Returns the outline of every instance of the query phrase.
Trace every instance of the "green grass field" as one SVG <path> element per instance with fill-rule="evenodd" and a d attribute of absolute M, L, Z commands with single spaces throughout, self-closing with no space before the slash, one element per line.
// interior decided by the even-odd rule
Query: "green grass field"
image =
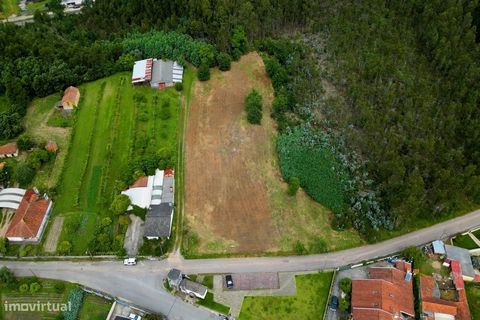
<path fill-rule="evenodd" d="M 0 0 L 0 19 L 3 19 L 7 18 L 13 14 L 18 14 L 20 10 L 18 4 L 18 0 Z"/>
<path fill-rule="evenodd" d="M 453 240 L 453 244 L 456 246 L 464 248 L 469 250 L 478 248 L 478 247 L 471 237 L 468 235 L 459 235 Z"/>
<path fill-rule="evenodd" d="M 131 160 L 143 155 L 157 152 L 164 148 L 176 150 L 177 126 L 181 95 L 172 88 L 159 91 L 149 87 L 131 86 L 128 73 L 121 73 L 110 77 L 89 83 L 80 86 L 81 100 L 76 116 L 68 153 L 58 188 L 54 213 L 56 215 L 63 215 L 67 218 L 65 226 L 69 220 L 75 219 L 83 221 L 80 230 L 82 236 L 72 235 L 64 230 L 59 241 L 69 240 L 73 245 L 72 254 L 85 254 L 86 246 L 93 236 L 98 219 L 108 214 L 108 209 L 114 196 L 125 187 L 122 182 L 124 174 Z M 168 100 L 169 118 L 161 117 L 159 112 L 164 102 Z M 143 102 L 139 103 L 134 97 L 143 96 Z M 113 233 L 116 228 L 111 228 Z"/>
<path fill-rule="evenodd" d="M 279 320 L 288 319 L 316 320 L 322 318 L 326 306 L 331 280 L 333 275 L 332 271 L 314 274 L 302 275 L 296 276 L 297 295 L 289 297 L 277 297 L 265 296 L 245 297 L 240 314 L 240 320 L 268 320 L 272 319 Z"/>
<path fill-rule="evenodd" d="M 104 299 L 92 294 L 86 294 L 84 298 L 82 306 L 79 313 L 79 320 L 102 320 L 106 319 L 111 308 L 112 302 Z"/>
<path fill-rule="evenodd" d="M 214 295 L 210 292 L 208 292 L 204 300 L 200 299 L 197 300 L 197 304 L 208 308 L 226 315 L 227 314 L 229 313 L 230 309 L 230 307 L 224 305 L 216 302 L 214 300 Z"/>
<path fill-rule="evenodd" d="M 467 297 L 472 318 L 472 320 L 480 320 L 480 285 L 472 283 L 465 283 L 467 295 Z"/>
<path fill-rule="evenodd" d="M 32 294 L 29 292 L 21 293 L 18 288 L 13 289 L 5 288 L 6 287 L 1 288 L 2 308 L 0 319 L 10 320 L 11 319 L 20 319 L 19 316 L 18 312 L 7 312 L 4 307 L 5 302 L 14 303 L 20 303 L 39 302 L 64 303 L 66 302 L 69 290 L 74 286 L 73 284 L 64 282 L 65 286 L 65 290 L 61 293 L 57 293 L 54 287 L 55 283 L 62 283 L 62 281 L 51 280 L 47 279 L 19 278 L 19 284 L 37 282 L 41 284 L 41 289 L 37 292 Z M 22 318 L 21 319 L 54 319 L 59 312 L 49 312 L 46 310 L 38 312 L 26 312 L 21 314 Z"/>

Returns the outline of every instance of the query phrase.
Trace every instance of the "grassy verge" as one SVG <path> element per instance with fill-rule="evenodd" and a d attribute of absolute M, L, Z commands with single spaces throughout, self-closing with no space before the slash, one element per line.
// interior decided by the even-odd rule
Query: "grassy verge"
<path fill-rule="evenodd" d="M 112 305 L 112 302 L 92 294 L 87 294 L 84 298 L 82 306 L 79 313 L 79 319 L 102 320 L 106 319 L 110 309 Z"/>
<path fill-rule="evenodd" d="M 478 246 L 477 245 L 469 235 L 457 235 L 453 240 L 453 244 L 456 246 L 467 249 L 469 250 L 478 248 Z"/>
<path fill-rule="evenodd" d="M 41 0 L 43 1 L 28 2 L 26 8 L 28 14 L 34 14 L 36 10 L 37 11 L 42 11 L 46 10 L 46 5 L 48 2 L 48 0 Z"/>
<path fill-rule="evenodd" d="M 467 296 L 470 310 L 472 318 L 472 320 L 479 320 L 480 318 L 480 285 L 473 283 L 465 283 Z"/>
<path fill-rule="evenodd" d="M 267 296 L 245 297 L 240 314 L 240 320 L 246 320 L 253 319 L 257 320 L 266 319 L 274 319 L 278 320 L 287 319 L 294 319 L 315 320 L 320 318 L 324 311 L 328 297 L 328 294 L 333 273 L 331 272 L 320 273 L 296 276 L 297 295 L 292 297 L 275 297 Z"/>
<path fill-rule="evenodd" d="M 183 233 L 184 229 L 183 225 L 184 221 L 184 193 L 185 161 L 184 157 L 185 151 L 185 136 L 187 125 L 188 114 L 192 97 L 192 91 L 195 81 L 196 73 L 190 65 L 185 71 L 183 82 L 183 98 L 180 113 L 178 119 L 177 151 L 177 159 L 175 177 L 175 210 L 176 218 L 173 225 L 172 235 L 174 238 L 174 249 L 180 248 L 183 240 Z"/>
<path fill-rule="evenodd" d="M 2 307 L 7 300 L 10 303 L 38 303 L 36 302 L 45 303 L 65 303 L 67 299 L 70 289 L 74 287 L 73 284 L 60 281 L 45 279 L 38 279 L 34 277 L 27 277 L 23 278 L 18 278 L 19 283 L 17 288 L 10 288 L 2 287 L 1 290 Z M 60 313 L 46 310 L 40 311 L 22 312 L 22 319 L 54 319 Z M 33 293 L 28 292 L 20 292 L 19 287 L 23 284 L 29 285 L 35 282 L 39 283 L 41 285 L 41 289 L 37 292 Z M 3 307 L 2 309 L 1 319 L 18 319 L 18 312 L 7 312 Z M 63 286 L 63 290 L 55 289 L 58 285 Z"/>
<path fill-rule="evenodd" d="M 224 305 L 216 302 L 214 301 L 214 297 L 213 293 L 209 292 L 208 292 L 205 298 L 206 299 L 198 299 L 196 303 L 199 305 L 203 306 L 210 309 L 221 313 L 225 315 L 229 313 L 230 309 L 230 307 Z"/>

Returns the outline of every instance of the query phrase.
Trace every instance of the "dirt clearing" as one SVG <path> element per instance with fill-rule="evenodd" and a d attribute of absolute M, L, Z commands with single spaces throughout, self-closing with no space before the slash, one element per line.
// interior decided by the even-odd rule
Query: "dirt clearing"
<path fill-rule="evenodd" d="M 278 167 L 275 143 L 276 132 L 274 122 L 270 116 L 273 91 L 261 57 L 256 53 L 250 53 L 232 64 L 231 70 L 226 72 L 213 71 L 211 81 L 197 82 L 193 90 L 193 96 L 188 115 L 185 152 L 185 228 L 183 242 L 184 253 L 189 256 L 236 254 L 254 254 L 265 252 L 297 253 L 296 249 L 299 241 L 310 253 L 351 247 L 362 243 L 360 237 L 353 231 L 337 232 L 330 228 L 331 212 L 312 200 L 301 190 L 296 197 L 289 197 Z M 244 110 L 244 99 L 252 88 L 257 89 L 263 96 L 263 117 L 261 125 L 252 125 L 247 122 Z"/>
<path fill-rule="evenodd" d="M 44 245 L 44 250 L 45 252 L 52 253 L 56 251 L 57 246 L 60 235 L 61 234 L 62 228 L 64 221 L 64 217 L 56 217 L 53 222 Z"/>
<path fill-rule="evenodd" d="M 250 125 L 246 122 L 244 110 L 244 98 L 253 87 L 263 92 L 264 102 L 270 103 L 272 90 L 265 84 L 269 84 L 261 58 L 253 53 L 243 57 L 239 63 L 233 63 L 231 71 L 220 73 L 214 72 L 209 82 L 198 82 L 194 89 L 194 97 L 190 108 L 186 135 L 185 200 L 185 210 L 189 225 L 204 242 L 199 244 L 213 251 L 244 252 L 261 252 L 273 249 L 277 235 L 271 220 L 266 186 L 258 169 L 258 164 L 267 161 L 269 154 L 265 155 L 263 145 L 268 142 L 268 134 L 263 126 Z"/>

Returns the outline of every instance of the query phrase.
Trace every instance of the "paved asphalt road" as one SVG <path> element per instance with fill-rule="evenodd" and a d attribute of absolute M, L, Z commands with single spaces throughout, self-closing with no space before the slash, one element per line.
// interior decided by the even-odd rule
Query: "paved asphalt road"
<path fill-rule="evenodd" d="M 234 258 L 186 260 L 177 254 L 172 254 L 168 259 L 160 261 L 142 261 L 135 267 L 124 267 L 121 261 L 85 262 L 68 262 L 62 261 L 48 262 L 2 261 L 0 265 L 8 266 L 18 274 L 24 276 L 33 274 L 39 277 L 52 278 L 76 282 L 132 302 L 137 306 L 168 315 L 169 319 L 181 320 L 198 320 L 217 319 L 216 315 L 204 309 L 198 308 L 173 297 L 163 289 L 162 280 L 170 268 L 175 267 L 180 269 L 185 273 L 213 273 L 301 271 L 329 269 L 366 260 L 370 260 L 397 252 L 408 246 L 424 244 L 436 239 L 444 239 L 450 236 L 470 229 L 480 225 L 480 209 L 466 215 L 408 234 L 376 244 L 332 253 L 303 256 L 279 257 Z"/>

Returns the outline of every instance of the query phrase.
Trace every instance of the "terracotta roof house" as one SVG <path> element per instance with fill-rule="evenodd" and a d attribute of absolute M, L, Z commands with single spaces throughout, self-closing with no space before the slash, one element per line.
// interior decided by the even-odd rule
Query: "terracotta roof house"
<path fill-rule="evenodd" d="M 45 228 L 47 220 L 52 208 L 52 202 L 49 200 L 41 197 L 34 191 L 30 189 L 26 191 L 15 213 L 7 230 L 6 236 L 10 242 L 26 242 L 35 243 L 39 242 Z"/>
<path fill-rule="evenodd" d="M 49 140 L 45 146 L 45 149 L 48 151 L 53 152 L 57 152 L 58 150 L 58 144 L 57 146 L 56 142 L 50 140 L 50 142 Z"/>
<path fill-rule="evenodd" d="M 368 269 L 369 279 L 352 280 L 352 300 L 351 300 L 353 319 L 358 320 L 408 319 L 410 317 L 414 318 L 415 314 L 414 308 L 413 287 L 411 277 L 411 273 L 407 272 L 411 269 L 411 264 L 407 262 L 396 263 L 396 267 L 373 267 Z"/>
<path fill-rule="evenodd" d="M 15 142 L 11 142 L 13 143 L 10 143 L 0 146 L 0 158 L 13 157 L 19 156 L 18 155 L 18 150 L 17 145 Z"/>
<path fill-rule="evenodd" d="M 71 86 L 65 90 L 65 91 L 63 96 L 61 100 L 61 103 L 63 110 L 73 110 L 73 108 L 78 106 L 79 101 L 80 97 L 80 92 L 78 88 Z"/>
<path fill-rule="evenodd" d="M 461 288 L 456 287 L 458 296 L 457 301 L 450 301 L 442 299 L 441 298 L 439 287 L 432 276 L 421 275 L 420 280 L 420 293 L 422 312 L 421 319 L 426 320 L 470 320 L 471 317 L 465 291 L 463 288 L 463 278 L 459 278 L 462 283 Z"/>

